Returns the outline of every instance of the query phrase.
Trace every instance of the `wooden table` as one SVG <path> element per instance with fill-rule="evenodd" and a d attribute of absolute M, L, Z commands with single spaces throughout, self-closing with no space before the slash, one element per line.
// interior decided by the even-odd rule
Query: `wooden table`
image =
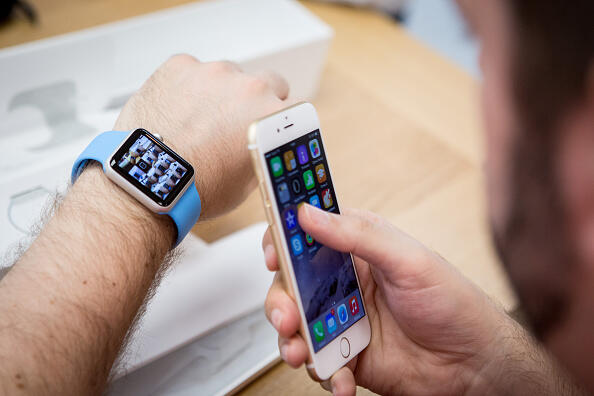
<path fill-rule="evenodd" d="M 439 252 L 505 307 L 510 308 L 515 301 L 491 248 L 486 221 L 482 166 L 483 156 L 477 82 L 466 73 L 410 37 L 405 31 L 390 19 L 375 12 L 305 1 L 307 7 L 334 28 L 335 35 L 318 95 L 313 102 L 318 109 L 336 184 L 343 206 L 361 207 L 377 212 Z M 34 28 L 23 21 L 12 22 L 0 28 L 0 48 L 124 18 L 187 2 L 183 0 L 160 1 L 155 0 L 32 0 L 42 15 L 42 22 Z M 320 387 L 309 380 L 304 370 L 293 370 L 280 363 L 244 390 L 245 395 L 276 394 L 327 394 Z M 199 226 L 196 232 L 205 239 L 211 241 L 264 218 L 258 195 L 254 193 L 241 206 L 225 217 Z"/>

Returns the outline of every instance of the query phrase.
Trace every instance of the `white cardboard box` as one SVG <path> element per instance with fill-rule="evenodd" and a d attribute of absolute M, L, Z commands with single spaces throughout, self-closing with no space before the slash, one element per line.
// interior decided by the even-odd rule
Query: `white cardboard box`
<path fill-rule="evenodd" d="M 66 187 L 73 161 L 88 142 L 99 133 L 110 129 L 125 101 L 163 61 L 175 53 L 189 53 L 203 61 L 228 60 L 237 62 L 247 71 L 271 69 L 277 71 L 290 82 L 292 98 L 311 98 L 316 91 L 332 34 L 331 29 L 293 0 L 221 0 L 191 4 L 74 33 L 0 50 L 0 228 L 0 257 L 12 243 L 26 236 L 49 193 Z M 208 247 L 192 236 L 183 242 L 187 253 L 181 263 L 164 279 L 128 347 L 123 364 L 115 369 L 117 375 L 134 370 L 205 333 L 262 305 L 271 276 L 265 269 L 258 240 L 265 226 L 255 226 Z M 256 363 L 239 355 L 236 366 L 248 365 L 248 371 L 263 367 L 276 357 L 275 353 Z M 266 339 L 253 341 L 255 349 L 275 348 L 276 339 Z M 213 294 L 212 288 L 193 286 L 229 283 L 230 292 L 221 287 L 221 294 Z M 230 384 L 218 384 L 214 378 L 208 385 L 225 389 Z M 179 318 L 192 310 L 199 312 L 188 319 Z M 191 367 L 185 370 L 189 378 L 195 377 Z M 225 245 L 233 244 L 234 250 Z"/>
<path fill-rule="evenodd" d="M 66 185 L 71 164 L 78 154 L 95 135 L 112 127 L 120 108 L 131 93 L 135 91 L 158 66 L 174 53 L 189 53 L 203 61 L 228 60 L 237 62 L 247 71 L 269 69 L 277 71 L 290 82 L 292 98 L 311 98 L 316 91 L 332 34 L 331 29 L 298 3 L 291 0 L 222 0 L 194 3 L 77 32 L 0 50 L 0 206 L 0 255 L 13 242 L 26 235 L 29 225 L 36 220 L 40 209 L 49 192 Z"/>

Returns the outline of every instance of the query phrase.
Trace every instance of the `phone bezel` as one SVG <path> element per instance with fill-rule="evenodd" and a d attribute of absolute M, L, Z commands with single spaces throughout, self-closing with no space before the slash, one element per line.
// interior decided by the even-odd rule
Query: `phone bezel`
<path fill-rule="evenodd" d="M 250 127 L 249 138 L 251 150 L 256 150 L 258 163 L 256 169 L 261 188 L 265 189 L 268 200 L 269 220 L 273 220 L 273 226 L 280 237 L 274 238 L 277 249 L 281 251 L 283 261 L 282 270 L 288 273 L 291 283 L 291 290 L 298 305 L 302 324 L 301 329 L 309 349 L 311 359 L 317 376 L 321 379 L 326 379 L 356 356 L 369 344 L 371 333 L 366 307 L 358 276 L 357 280 L 365 315 L 345 331 L 321 349 L 315 353 L 309 332 L 292 264 L 288 245 L 283 235 L 281 215 L 278 210 L 277 200 L 266 164 L 265 154 L 299 137 L 319 129 L 321 142 L 325 147 L 318 117 L 313 104 L 302 102 L 254 122 Z M 347 358 L 343 357 L 340 351 L 340 342 L 344 336 L 349 340 L 351 352 Z M 332 177 L 330 161 L 326 150 L 326 160 L 328 164 L 327 172 Z M 334 188 L 335 201 L 339 202 L 335 186 Z"/>

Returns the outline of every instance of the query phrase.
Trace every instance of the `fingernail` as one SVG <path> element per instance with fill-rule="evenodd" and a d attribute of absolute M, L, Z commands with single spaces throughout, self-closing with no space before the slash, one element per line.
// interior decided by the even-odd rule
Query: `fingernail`
<path fill-rule="evenodd" d="M 305 204 L 304 207 L 306 214 L 310 219 L 313 222 L 317 224 L 322 225 L 327 224 L 329 221 L 329 217 L 328 213 L 322 210 L 312 206 L 308 204 Z"/>
<path fill-rule="evenodd" d="M 288 346 L 289 345 L 283 344 L 280 348 L 280 353 L 282 360 L 286 361 L 287 360 Z"/>
<path fill-rule="evenodd" d="M 282 318 L 283 314 L 280 310 L 276 308 L 272 310 L 271 315 L 271 321 L 273 325 L 277 331 L 280 331 L 280 327 L 282 322 Z"/>

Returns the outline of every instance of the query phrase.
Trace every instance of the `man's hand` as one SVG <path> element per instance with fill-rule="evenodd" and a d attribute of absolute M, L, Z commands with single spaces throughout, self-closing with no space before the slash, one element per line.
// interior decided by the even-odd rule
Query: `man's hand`
<path fill-rule="evenodd" d="M 213 217 L 224 213 L 240 203 L 255 186 L 255 179 L 247 148 L 247 128 L 252 121 L 287 106 L 284 102 L 288 95 L 289 87 L 284 79 L 273 73 L 264 73 L 252 75 L 241 72 L 238 66 L 229 62 L 202 63 L 188 55 L 177 55 L 170 59 L 158 69 L 124 107 L 115 125 L 114 130 L 131 130 L 141 127 L 162 136 L 164 141 L 195 167 L 197 188 L 203 203 L 201 218 Z"/>
<path fill-rule="evenodd" d="M 151 212 L 106 178 L 98 165 L 90 165 L 80 176 L 41 233 L 0 284 L 0 394 L 51 394 L 86 395 L 102 393 L 112 366 L 128 330 L 163 264 L 164 258 L 173 241 L 175 229 L 170 219 Z M 169 59 L 127 103 L 115 125 L 117 130 L 130 130 L 141 127 L 162 135 L 165 141 L 195 167 L 197 188 L 203 203 L 203 216 L 220 215 L 239 203 L 255 183 L 246 143 L 246 128 L 251 121 L 283 107 L 288 91 L 286 82 L 273 74 L 254 76 L 242 73 L 236 65 L 225 62 L 203 64 L 191 57 L 181 55 Z"/>
<path fill-rule="evenodd" d="M 347 210 L 344 215 L 331 214 L 305 204 L 299 211 L 299 223 L 316 241 L 340 251 L 353 253 L 372 332 L 370 345 L 322 386 L 336 394 L 351 395 L 355 393 L 355 386 L 359 385 L 381 394 L 512 394 L 543 394 L 572 389 L 544 354 L 533 343 L 530 337 L 483 293 L 443 259 L 377 216 L 369 213 Z M 279 346 L 282 358 L 291 366 L 298 367 L 308 359 L 308 347 L 299 333 L 300 317 L 297 306 L 284 290 L 278 273 L 266 299 L 267 316 L 279 333 Z M 263 241 L 267 267 L 273 271 L 278 271 L 277 257 L 268 232 Z"/>

